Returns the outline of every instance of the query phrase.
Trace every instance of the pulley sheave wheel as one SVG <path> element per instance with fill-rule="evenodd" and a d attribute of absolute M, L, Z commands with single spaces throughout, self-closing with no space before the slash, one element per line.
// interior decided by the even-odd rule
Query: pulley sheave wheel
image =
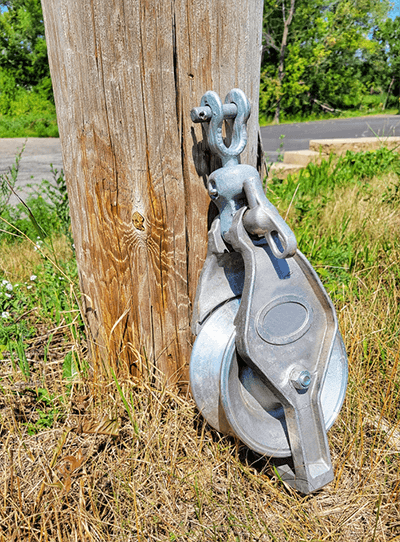
<path fill-rule="evenodd" d="M 224 433 L 237 436 L 251 449 L 263 455 L 280 458 L 291 457 L 291 451 L 287 431 L 284 410 L 279 400 L 260 378 L 237 354 L 235 346 L 235 331 L 234 320 L 240 305 L 240 298 L 235 298 L 221 305 L 210 315 L 202 326 L 193 348 L 190 367 L 190 379 L 192 394 L 201 413 L 212 427 Z M 340 332 L 337 333 L 321 392 L 321 404 L 326 432 L 330 429 L 339 413 L 344 399 L 347 383 L 347 358 Z"/>

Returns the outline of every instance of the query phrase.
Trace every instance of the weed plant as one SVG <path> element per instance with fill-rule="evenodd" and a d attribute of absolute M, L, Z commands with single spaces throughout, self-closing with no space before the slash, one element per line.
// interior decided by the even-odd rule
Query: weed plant
<path fill-rule="evenodd" d="M 303 172 L 284 181 L 272 180 L 267 194 L 296 232 L 300 248 L 314 265 L 334 300 L 349 359 L 349 387 L 343 408 L 329 435 L 335 481 L 317 493 L 304 497 L 281 484 L 268 459 L 257 456 L 238 441 L 212 430 L 197 411 L 192 399 L 162 385 L 154 387 L 145 375 L 140 380 L 121 373 L 107 380 L 99 374 L 88 373 L 85 363 L 87 356 L 76 291 L 76 271 L 71 244 L 61 230 L 49 231 L 58 262 L 52 256 L 49 239 L 2 238 L 0 284 L 8 304 L 2 308 L 11 316 L 0 320 L 2 328 L 0 381 L 0 541 L 174 541 L 392 541 L 400 540 L 399 319 L 400 283 L 399 215 L 400 207 L 400 156 L 382 149 L 373 153 L 352 154 L 308 167 Z"/>
<path fill-rule="evenodd" d="M 62 232 L 72 241 L 70 226 L 69 204 L 67 190 L 63 170 L 59 171 L 50 165 L 53 177 L 52 181 L 43 180 L 37 188 L 30 186 L 35 191 L 25 202 L 20 198 L 14 189 L 18 173 L 19 160 L 24 149 L 23 147 L 9 173 L 0 176 L 0 214 L 2 218 L 0 229 L 0 240 L 10 241 L 11 237 L 23 239 L 27 237 L 32 240 L 49 237 L 49 239 Z M 21 202 L 14 206 L 7 205 L 12 191 Z"/>
<path fill-rule="evenodd" d="M 18 176 L 20 159 L 25 148 L 25 145 L 23 145 L 20 151 L 16 155 L 14 163 L 7 173 L 0 175 L 0 215 L 7 211 L 6 210 L 10 208 L 9 204 L 10 198 L 15 187 Z"/>

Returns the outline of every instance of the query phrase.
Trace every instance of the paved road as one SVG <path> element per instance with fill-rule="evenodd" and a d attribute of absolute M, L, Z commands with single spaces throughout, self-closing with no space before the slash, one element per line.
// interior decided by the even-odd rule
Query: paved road
<path fill-rule="evenodd" d="M 282 151 L 300 150 L 309 148 L 309 140 L 315 139 L 370 137 L 375 135 L 384 136 L 400 136 L 400 116 L 392 115 L 376 115 L 378 116 L 361 117 L 346 119 L 335 119 L 324 121 L 316 121 L 300 123 L 269 126 L 261 128 L 261 132 L 264 150 L 267 154 L 269 161 L 276 161 L 281 143 L 283 144 Z M 278 139 L 282 135 L 286 137 Z"/>
<path fill-rule="evenodd" d="M 62 162 L 60 142 L 58 138 L 30 138 L 26 140 L 23 138 L 5 138 L 0 140 L 0 175 L 8 172 L 10 167 L 15 163 L 15 157 L 26 141 L 26 146 L 21 158 L 17 184 L 16 189 L 19 195 L 24 199 L 35 190 L 30 188 L 26 184 L 32 184 L 38 186 L 42 179 L 52 180 L 52 176 L 50 164 L 59 170 L 62 168 Z M 17 198 L 13 195 L 9 203 L 17 203 Z"/>
<path fill-rule="evenodd" d="M 316 139 L 352 137 L 384 136 L 400 135 L 400 116 L 388 115 L 375 116 L 323 121 L 318 121 L 263 127 L 261 131 L 264 148 L 270 161 L 276 161 L 281 143 L 283 144 L 282 150 L 295 150 L 308 149 L 309 139 Z M 58 169 L 62 169 L 62 161 L 60 143 L 58 138 L 28 138 L 21 160 L 17 188 L 19 194 L 25 199 L 33 189 L 26 186 L 29 184 L 38 185 L 42 179 L 52 180 L 50 164 Z M 14 163 L 15 155 L 24 143 L 23 137 L 13 139 L 0 139 L 0 175 L 8 171 L 9 167 Z M 15 203 L 17 198 L 13 197 L 11 202 Z M 279 139 L 279 135 L 284 135 L 284 139 Z"/>

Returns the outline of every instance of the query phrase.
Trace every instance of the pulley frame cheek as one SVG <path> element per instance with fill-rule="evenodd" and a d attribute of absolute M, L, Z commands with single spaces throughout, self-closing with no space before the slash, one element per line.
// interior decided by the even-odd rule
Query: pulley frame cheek
<path fill-rule="evenodd" d="M 198 285 L 193 314 L 192 329 L 197 336 L 190 361 L 190 377 L 191 389 L 199 410 L 213 427 L 225 433 L 235 435 L 256 452 L 278 458 L 292 458 L 278 467 L 282 479 L 304 494 L 318 490 L 334 478 L 326 432 L 336 419 L 344 399 L 347 383 L 347 356 L 338 328 L 336 314 L 331 301 L 311 265 L 298 249 L 295 235 L 266 197 L 257 170 L 251 166 L 240 164 L 239 157 L 247 142 L 246 124 L 250 114 L 250 105 L 242 90 L 234 89 L 227 96 L 223 105 L 216 92 L 209 91 L 203 96 L 200 107 L 191 111 L 193 122 L 205 122 L 209 149 L 221 158 L 223 167 L 213 172 L 208 179 L 208 192 L 220 211 L 209 231 L 208 252 Z M 230 118 L 232 134 L 230 147 L 225 145 L 222 135 L 222 123 Z"/>

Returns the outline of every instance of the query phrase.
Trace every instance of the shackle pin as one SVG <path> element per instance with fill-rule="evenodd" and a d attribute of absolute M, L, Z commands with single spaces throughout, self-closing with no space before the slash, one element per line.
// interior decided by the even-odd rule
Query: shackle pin
<path fill-rule="evenodd" d="M 212 116 L 212 112 L 211 107 L 207 106 L 203 106 L 199 107 L 196 107 L 192 109 L 190 114 L 191 118 L 194 123 L 207 122 L 211 120 Z M 238 110 L 236 103 L 229 103 L 227 104 L 223 104 L 222 108 L 223 110 L 223 115 L 224 119 L 232 119 L 236 117 Z"/>

